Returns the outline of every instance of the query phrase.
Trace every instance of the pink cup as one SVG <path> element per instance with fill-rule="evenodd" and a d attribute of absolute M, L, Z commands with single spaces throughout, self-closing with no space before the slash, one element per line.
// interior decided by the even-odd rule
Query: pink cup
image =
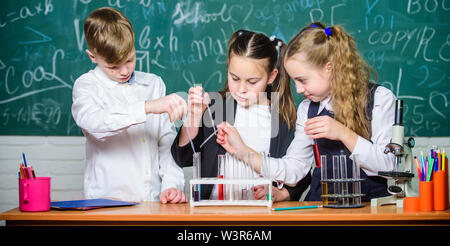
<path fill-rule="evenodd" d="M 50 195 L 51 187 L 50 189 L 51 181 L 51 177 L 38 177 L 34 179 L 19 179 L 19 207 L 21 211 L 46 211 L 50 210 Z"/>

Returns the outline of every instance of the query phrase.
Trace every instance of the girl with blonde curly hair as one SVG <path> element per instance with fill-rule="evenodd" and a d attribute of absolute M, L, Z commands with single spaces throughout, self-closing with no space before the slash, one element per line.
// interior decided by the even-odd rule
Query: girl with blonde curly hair
<path fill-rule="evenodd" d="M 379 171 L 393 170 L 394 164 L 394 156 L 383 152 L 386 145 L 391 141 L 391 128 L 394 122 L 395 102 L 395 97 L 391 91 L 370 81 L 371 72 L 375 75 L 373 70 L 367 65 L 359 54 L 353 38 L 340 26 L 332 26 L 327 28 L 321 23 L 313 23 L 301 30 L 289 43 L 280 58 L 284 65 L 280 72 L 286 74 L 294 80 L 297 93 L 301 93 L 306 97 L 298 107 L 297 113 L 295 137 L 283 158 L 273 158 L 272 172 L 277 174 L 277 180 L 284 180 L 284 184 L 293 185 L 312 171 L 311 187 L 304 200 L 309 201 L 321 201 L 321 168 L 317 164 L 313 169 L 314 157 L 313 146 L 317 143 L 319 155 L 327 155 L 327 177 L 333 177 L 332 168 L 332 156 L 345 154 L 347 159 L 347 173 L 351 174 L 353 161 L 360 166 L 362 182 L 361 193 L 365 194 L 362 201 L 367 201 L 373 198 L 387 196 L 387 180 L 377 175 Z M 276 194 L 284 191 L 275 189 L 273 191 L 279 198 L 284 196 Z M 328 187 L 329 193 L 333 193 L 333 187 Z M 233 139 L 230 130 L 228 138 Z"/>
<path fill-rule="evenodd" d="M 311 145 L 316 141 L 320 155 L 327 155 L 327 176 L 332 178 L 332 156 L 344 153 L 347 157 L 347 173 L 351 174 L 353 161 L 361 167 L 361 177 L 365 180 L 362 185 L 363 200 L 367 201 L 372 198 L 387 196 L 387 180 L 377 175 L 379 171 L 393 170 L 394 156 L 384 154 L 385 145 L 390 142 L 395 113 L 395 97 L 391 91 L 370 81 L 371 72 L 376 75 L 359 54 L 353 38 L 340 26 L 332 26 L 327 28 L 321 23 L 313 23 L 300 31 L 289 43 L 283 58 L 285 70 L 295 82 L 297 93 L 302 93 L 307 98 L 299 105 L 297 121 L 297 134 L 301 137 L 297 143 L 301 142 L 296 149 L 304 156 L 310 155 L 309 162 L 302 161 L 303 166 L 311 163 L 312 155 Z M 305 200 L 321 200 L 320 168 L 315 168 L 312 177 L 311 189 Z"/>

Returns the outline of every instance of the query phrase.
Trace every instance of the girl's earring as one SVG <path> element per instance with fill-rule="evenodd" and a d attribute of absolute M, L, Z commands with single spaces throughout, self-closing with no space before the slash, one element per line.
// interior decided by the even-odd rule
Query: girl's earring
<path fill-rule="evenodd" d="M 330 63 L 329 62 L 326 66 L 326 72 L 329 74 L 331 74 L 332 70 L 332 67 Z"/>

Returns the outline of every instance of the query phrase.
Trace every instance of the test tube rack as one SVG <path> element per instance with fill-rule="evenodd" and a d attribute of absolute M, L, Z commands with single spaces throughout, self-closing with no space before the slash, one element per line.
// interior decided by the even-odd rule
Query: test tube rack
<path fill-rule="evenodd" d="M 230 179 L 208 178 L 203 178 L 199 179 L 190 179 L 190 207 L 203 206 L 266 206 L 270 209 L 272 206 L 272 188 L 271 190 L 272 181 L 266 178 L 248 179 Z M 229 194 L 224 200 L 204 200 L 200 199 L 196 200 L 194 198 L 193 191 L 195 185 L 218 185 L 220 184 L 226 185 L 230 189 Z M 249 185 L 253 186 L 260 185 L 268 185 L 269 189 L 267 189 L 267 200 L 262 200 L 242 199 L 234 196 L 233 187 L 235 185 Z"/>
<path fill-rule="evenodd" d="M 322 188 L 324 184 L 335 187 L 334 192 L 335 193 L 323 195 L 320 196 L 327 199 L 327 204 L 323 204 L 323 208 L 358 208 L 366 206 L 361 202 L 362 198 L 365 195 L 357 191 L 362 189 L 355 189 L 355 187 L 361 187 L 361 183 L 365 179 L 357 178 L 348 178 L 346 179 L 329 179 L 321 180 Z M 353 187 L 353 193 L 346 192 L 341 188 L 345 186 L 348 187 Z"/>

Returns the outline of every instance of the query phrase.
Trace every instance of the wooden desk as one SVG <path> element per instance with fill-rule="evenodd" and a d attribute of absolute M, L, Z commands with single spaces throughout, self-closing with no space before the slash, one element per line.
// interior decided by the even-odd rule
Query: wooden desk
<path fill-rule="evenodd" d="M 52 210 L 45 212 L 22 212 L 17 208 L 5 212 L 0 214 L 0 220 L 5 220 L 7 225 L 94 225 L 98 226 L 109 225 L 191 225 L 261 225 L 265 226 L 272 225 L 394 225 L 450 225 L 450 210 L 443 211 L 408 213 L 394 206 L 372 207 L 368 204 L 363 208 L 349 209 L 340 209 L 320 208 L 299 210 L 277 211 L 270 210 L 266 207 L 197 207 L 191 208 L 188 203 L 182 204 L 161 204 L 157 202 L 147 202 L 129 207 L 104 208 L 85 211 L 66 211 Z M 320 204 L 317 202 L 282 202 L 274 204 L 274 207 L 282 207 L 312 205 Z"/>

